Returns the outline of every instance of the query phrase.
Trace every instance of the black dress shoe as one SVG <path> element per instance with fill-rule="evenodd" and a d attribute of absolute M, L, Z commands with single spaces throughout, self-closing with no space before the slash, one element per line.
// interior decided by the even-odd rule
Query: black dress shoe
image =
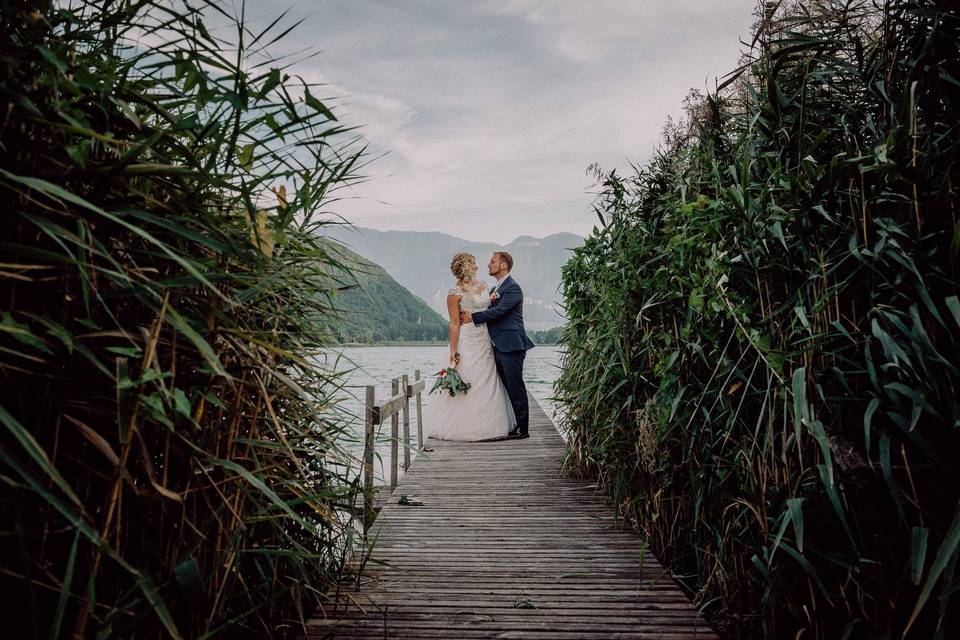
<path fill-rule="evenodd" d="M 508 439 L 520 439 L 523 437 L 519 432 L 515 431 L 509 431 L 505 438 Z"/>
<path fill-rule="evenodd" d="M 522 433 L 518 434 L 518 438 L 521 439 L 525 439 L 530 437 L 529 433 L 523 432 L 525 433 Z"/>

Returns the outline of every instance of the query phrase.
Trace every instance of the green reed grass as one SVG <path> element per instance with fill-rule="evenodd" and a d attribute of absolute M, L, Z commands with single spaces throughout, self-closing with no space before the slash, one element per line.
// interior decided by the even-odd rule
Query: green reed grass
<path fill-rule="evenodd" d="M 663 145 L 652 160 L 629 177 L 603 173 L 596 211 L 601 222 L 563 270 L 568 321 L 563 372 L 556 387 L 571 431 L 570 466 L 596 474 L 625 515 L 635 521 L 653 549 L 685 582 L 728 637 L 835 638 L 953 637 L 957 632 L 960 543 L 960 402 L 960 339 L 958 189 L 960 182 L 960 16 L 955 4 L 937 1 L 764 3 L 749 61 L 710 96 L 691 95 L 683 123 L 667 127 Z"/>
<path fill-rule="evenodd" d="M 337 465 L 343 455 L 335 442 L 346 424 L 334 405 L 340 379 L 321 365 L 330 295 L 341 284 L 329 274 L 349 274 L 318 240 L 320 227 L 338 219 L 325 210 L 355 176 L 362 150 L 322 100 L 323 87 L 310 86 L 288 70 L 299 58 L 271 58 L 267 51 L 281 45 L 290 28 L 283 19 L 255 32 L 223 2 L 170 3 L 159 0 L 40 2 L 0 1 L 0 192 L 3 198 L 0 279 L 0 586 L 6 638 L 290 637 L 340 574 L 353 529 L 337 515 L 356 489 Z"/>

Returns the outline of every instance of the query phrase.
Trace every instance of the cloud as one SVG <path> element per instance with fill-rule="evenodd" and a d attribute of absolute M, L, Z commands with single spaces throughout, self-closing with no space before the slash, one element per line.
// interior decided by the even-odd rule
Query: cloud
<path fill-rule="evenodd" d="M 594 223 L 586 167 L 595 161 L 607 168 L 627 168 L 629 160 L 644 162 L 655 146 L 667 115 L 677 115 L 688 89 L 712 86 L 712 78 L 736 67 L 741 39 L 748 35 L 755 0 L 611 0 L 582 3 L 559 0 L 497 0 L 469 3 L 418 0 L 373 1 L 317 0 L 297 4 L 290 14 L 307 16 L 284 46 L 289 48 L 314 47 L 322 52 L 295 71 L 311 82 L 322 82 L 339 118 L 360 128 L 377 160 L 365 169 L 372 179 L 350 190 L 352 198 L 338 209 L 354 223 L 382 228 L 437 230 L 465 237 L 505 242 L 520 234 L 540 236 L 559 231 L 588 232 Z M 256 19 L 266 22 L 286 6 L 274 0 L 256 4 Z"/>

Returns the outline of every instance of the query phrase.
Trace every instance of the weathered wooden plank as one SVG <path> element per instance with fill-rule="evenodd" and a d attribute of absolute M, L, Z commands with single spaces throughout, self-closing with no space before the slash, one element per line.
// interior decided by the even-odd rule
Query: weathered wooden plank
<path fill-rule="evenodd" d="M 419 371 L 415 372 L 416 378 L 415 383 L 404 382 L 408 399 L 409 398 L 413 398 L 417 393 L 422 393 L 425 389 L 425 380 L 419 379 Z"/>
<path fill-rule="evenodd" d="M 564 616 L 568 615 L 601 616 L 620 615 L 625 609 L 630 615 L 647 613 L 680 618 L 690 621 L 688 601 L 679 599 L 674 602 L 662 599 L 636 603 L 632 601 L 584 601 L 538 600 L 536 608 L 525 611 L 523 615 L 534 616 Z M 419 612 L 449 612 L 465 611 L 516 614 L 517 608 L 503 601 L 465 600 L 454 603 L 439 604 L 434 600 L 397 597 L 393 599 L 386 598 L 378 599 L 375 606 L 384 607 L 402 604 Z M 361 610 L 357 604 L 345 604 L 344 615 L 348 615 L 355 611 L 366 612 L 369 607 L 365 606 Z M 374 605 L 362 599 L 358 599 L 361 605 Z"/>
<path fill-rule="evenodd" d="M 435 451 L 419 454 L 369 530 L 369 539 L 376 541 L 359 581 L 341 587 L 338 601 L 310 620 L 307 638 L 624 638 L 678 640 L 717 638 L 679 587 L 635 535 L 624 527 L 593 483 L 566 477 L 561 470 L 566 447 L 552 423 L 531 397 L 530 439 L 479 443 L 430 442 Z M 405 507 L 396 503 L 400 493 L 416 496 L 425 505 Z M 416 396 L 417 386 L 403 380 L 401 397 Z M 403 439 L 408 442 L 408 416 L 405 412 Z M 378 408 L 389 409 L 397 394 Z"/>
<path fill-rule="evenodd" d="M 405 373 L 402 377 L 402 388 L 406 396 L 402 409 L 403 438 L 404 458 L 403 468 L 405 472 L 410 468 L 411 458 L 410 427 L 410 405 L 411 391 L 408 377 Z"/>
<path fill-rule="evenodd" d="M 432 615 L 408 615 L 394 612 L 390 618 L 391 626 L 406 630 L 421 629 L 458 629 L 464 626 L 479 626 L 489 630 L 511 631 L 522 630 L 545 630 L 593 632 L 604 630 L 624 632 L 637 629 L 651 631 L 661 631 L 679 633 L 690 632 L 699 627 L 693 623 L 683 624 L 672 618 L 633 618 L 621 616 L 611 617 L 569 619 L 571 618 L 541 620 L 533 617 L 520 615 L 510 616 L 494 616 L 482 614 L 462 613 L 455 615 L 454 620 L 450 620 L 450 614 Z M 383 625 L 382 620 L 372 620 L 367 616 L 319 622 L 311 626 L 343 627 L 347 623 L 356 628 L 369 627 L 377 628 Z"/>
<path fill-rule="evenodd" d="M 417 428 L 418 438 L 418 449 L 422 450 L 424 446 L 423 424 L 422 417 L 422 391 L 425 387 L 425 383 L 421 378 L 421 374 L 420 370 L 415 370 L 415 386 L 419 386 L 419 389 L 413 391 L 416 403 Z"/>
<path fill-rule="evenodd" d="M 371 640 L 382 640 L 386 638 L 401 638 L 405 640 L 452 639 L 463 640 L 488 639 L 507 640 L 704 640 L 715 637 L 714 635 L 694 632 L 672 633 L 657 631 L 612 632 L 608 631 L 590 632 L 574 632 L 527 630 L 502 632 L 495 630 L 467 629 L 460 627 L 445 629 L 434 629 L 416 630 L 388 628 L 385 624 L 383 628 L 363 629 L 309 629 L 308 639 L 344 638 L 367 638 Z"/>
<path fill-rule="evenodd" d="M 399 433 L 399 410 L 402 406 L 402 404 L 397 409 L 391 413 L 391 433 L 390 446 L 391 452 L 390 457 L 391 461 L 390 474 L 390 487 L 391 491 L 395 489 L 398 483 L 398 455 Z M 401 404 L 407 402 L 405 393 L 400 393 L 400 379 L 395 377 L 392 381 L 392 399 L 401 398 Z"/>
<path fill-rule="evenodd" d="M 363 526 L 365 531 L 372 525 L 374 516 L 374 476 L 373 465 L 375 450 L 375 440 L 374 427 L 376 423 L 376 413 L 374 405 L 375 399 L 375 387 L 367 386 L 365 390 L 365 429 L 364 440 L 365 444 L 363 456 L 363 481 L 364 485 L 363 496 Z"/>
<path fill-rule="evenodd" d="M 401 410 L 406 397 L 404 393 L 397 392 L 392 394 L 391 397 L 382 403 L 373 407 L 374 424 L 382 424 L 385 420 Z"/>

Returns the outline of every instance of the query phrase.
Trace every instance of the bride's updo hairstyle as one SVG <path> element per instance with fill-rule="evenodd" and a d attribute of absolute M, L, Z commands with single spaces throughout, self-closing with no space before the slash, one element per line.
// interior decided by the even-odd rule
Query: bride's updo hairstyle
<path fill-rule="evenodd" d="M 475 274 L 477 270 L 476 259 L 472 254 L 465 252 L 461 252 L 454 255 L 451 261 L 450 270 L 457 280 L 458 284 L 461 284 Z"/>

